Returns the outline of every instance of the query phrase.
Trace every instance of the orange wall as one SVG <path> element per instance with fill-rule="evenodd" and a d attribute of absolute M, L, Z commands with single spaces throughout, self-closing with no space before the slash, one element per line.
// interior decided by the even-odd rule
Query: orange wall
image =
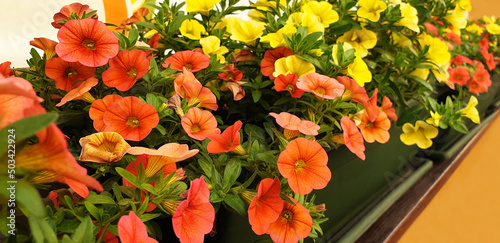
<path fill-rule="evenodd" d="M 493 16 L 500 17 L 500 1 L 498 0 L 471 0 L 472 8 L 472 10 L 469 15 L 469 18 L 474 19 L 478 18 L 482 18 L 484 16 Z"/>

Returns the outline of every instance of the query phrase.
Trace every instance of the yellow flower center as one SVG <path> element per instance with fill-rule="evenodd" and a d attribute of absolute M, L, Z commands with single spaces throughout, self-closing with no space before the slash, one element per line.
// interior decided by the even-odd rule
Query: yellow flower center
<path fill-rule="evenodd" d="M 85 39 L 82 43 L 82 45 L 86 48 L 90 50 L 96 50 L 96 46 L 94 41 L 89 39 Z"/>
<path fill-rule="evenodd" d="M 365 128 L 373 128 L 374 127 L 374 123 L 370 122 L 366 124 Z"/>
<path fill-rule="evenodd" d="M 288 222 L 290 223 L 292 221 L 293 217 L 293 215 L 291 211 L 287 210 L 283 210 L 281 214 L 280 213 L 280 217 L 284 218 Z"/>
<path fill-rule="evenodd" d="M 102 144 L 100 144 L 98 148 L 99 150 L 108 152 L 113 153 L 115 149 L 115 143 L 113 143 L 109 141 L 103 141 Z"/>
<path fill-rule="evenodd" d="M 293 93 L 295 89 L 295 87 L 293 85 L 289 84 L 284 88 L 287 90 Z"/>
<path fill-rule="evenodd" d="M 229 80 L 233 80 L 234 78 L 235 77 L 231 74 L 227 74 L 226 78 Z"/>
<path fill-rule="evenodd" d="M 78 75 L 78 72 L 73 67 L 69 67 L 65 69 L 65 75 L 66 77 L 70 77 Z"/>
<path fill-rule="evenodd" d="M 134 78 L 138 77 L 137 76 L 137 70 L 134 68 L 130 68 L 128 72 L 127 73 L 128 75 Z"/>
<path fill-rule="evenodd" d="M 187 69 L 185 70 L 192 70 L 193 69 L 193 65 L 189 63 L 188 63 L 183 66 Z"/>
<path fill-rule="evenodd" d="M 134 127 L 136 127 L 140 126 L 140 122 L 137 117 L 129 117 L 126 123 L 126 125 Z"/>
<path fill-rule="evenodd" d="M 297 170 L 301 168 L 306 167 L 307 165 L 303 159 L 299 159 L 301 160 L 298 160 L 295 162 L 294 169 Z"/>
<path fill-rule="evenodd" d="M 315 93 L 320 95 L 324 95 L 326 94 L 326 90 L 322 87 L 319 87 L 314 90 Z"/>
<path fill-rule="evenodd" d="M 201 129 L 198 125 L 199 124 L 193 124 L 191 128 L 191 133 L 196 133 L 202 130 Z"/>

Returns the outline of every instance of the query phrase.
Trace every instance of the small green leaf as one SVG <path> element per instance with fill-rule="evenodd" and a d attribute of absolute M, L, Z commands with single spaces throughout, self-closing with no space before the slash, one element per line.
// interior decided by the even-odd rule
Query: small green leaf
<path fill-rule="evenodd" d="M 86 208 L 88 211 L 97 221 L 101 222 L 101 214 L 98 208 L 96 207 L 92 204 L 87 201 L 84 202 Z"/>
<path fill-rule="evenodd" d="M 95 226 L 93 224 L 90 218 L 91 217 L 86 217 L 79 226 L 76 230 L 72 238 L 73 242 L 86 243 L 91 243 L 95 242 L 94 231 Z"/>
<path fill-rule="evenodd" d="M 259 90 L 252 90 L 252 96 L 254 103 L 257 103 L 260 99 L 262 95 L 262 92 Z"/>
<path fill-rule="evenodd" d="M 246 207 L 244 201 L 238 196 L 231 194 L 227 194 L 225 198 L 224 199 L 224 203 L 231 207 L 232 208 L 238 213 L 243 216 L 247 215 L 246 214 Z"/>
<path fill-rule="evenodd" d="M 235 182 L 240 175 L 241 171 L 241 168 L 240 161 L 236 159 L 231 159 L 228 163 L 225 168 L 224 172 L 224 176 L 222 180 L 222 183 L 224 192 L 228 192 Z"/>
<path fill-rule="evenodd" d="M 116 205 L 116 202 L 111 198 L 107 196 L 103 195 L 90 195 L 85 199 L 85 203 L 86 202 L 93 204 L 109 204 Z"/>
<path fill-rule="evenodd" d="M 153 219 L 158 217 L 162 215 L 161 213 L 145 213 L 147 214 L 142 214 L 139 218 L 144 222 L 146 222 Z"/>
<path fill-rule="evenodd" d="M 115 169 L 118 173 L 121 176 L 126 180 L 132 184 L 137 187 L 140 187 L 140 183 L 139 183 L 137 178 L 135 175 L 128 171 L 123 168 L 119 167 L 115 168 Z"/>

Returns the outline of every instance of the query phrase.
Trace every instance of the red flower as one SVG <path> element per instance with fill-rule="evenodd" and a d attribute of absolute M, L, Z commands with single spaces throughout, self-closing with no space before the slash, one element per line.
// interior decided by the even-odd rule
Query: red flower
<path fill-rule="evenodd" d="M 267 232 L 271 237 L 274 242 L 287 243 L 295 243 L 302 239 L 307 237 L 310 233 L 312 229 L 313 222 L 311 217 L 307 209 L 293 198 L 289 197 L 289 198 L 295 205 L 291 204 L 287 202 L 284 202 L 284 206 L 278 218 L 275 222 L 271 224 Z"/>
<path fill-rule="evenodd" d="M 395 110 L 392 106 L 393 104 L 387 96 L 384 96 L 383 98 L 381 110 L 383 112 L 388 116 L 388 118 L 392 119 L 393 121 L 397 121 L 398 117 L 397 116 Z"/>
<path fill-rule="evenodd" d="M 105 127 L 104 120 L 103 122 L 103 117 L 104 113 L 109 105 L 118 101 L 122 99 L 122 97 L 118 95 L 108 95 L 101 99 L 97 100 L 93 102 L 89 111 L 89 115 L 90 117 L 93 121 L 93 125 L 97 132 L 103 132 Z"/>
<path fill-rule="evenodd" d="M 166 68 L 170 65 L 170 69 L 176 69 L 182 71 L 184 67 L 187 71 L 196 72 L 208 67 L 210 63 L 208 56 L 202 53 L 188 50 L 189 51 L 183 51 L 177 52 L 171 56 L 166 59 L 162 66 Z"/>
<path fill-rule="evenodd" d="M 472 76 L 474 80 L 486 87 L 490 87 L 492 83 L 491 81 L 489 72 L 485 69 L 483 68 L 481 68 L 473 72 Z"/>
<path fill-rule="evenodd" d="M 139 242 L 144 243 L 159 243 L 156 240 L 148 236 L 146 227 L 139 217 L 132 211 L 130 211 L 129 215 L 125 215 L 120 218 L 118 222 L 118 233 L 121 243 L 137 243 Z"/>
<path fill-rule="evenodd" d="M 329 99 L 334 99 L 341 96 L 344 92 L 344 86 L 335 79 L 327 76 L 316 73 L 310 73 L 301 77 L 297 83 L 297 87 L 303 91 L 310 92 L 320 98 Z"/>
<path fill-rule="evenodd" d="M 217 127 L 217 121 L 213 115 L 210 111 L 202 110 L 196 107 L 190 108 L 187 114 L 181 118 L 181 123 L 183 128 L 189 136 L 197 140 L 203 140 L 207 138 L 207 136 L 213 133 L 220 133 L 220 131 Z"/>
<path fill-rule="evenodd" d="M 83 65 L 78 62 L 68 62 L 58 57 L 55 57 L 47 60 L 45 67 L 45 72 L 48 77 L 55 80 L 55 86 L 60 89 L 65 91 L 69 91 L 75 88 L 79 85 L 84 81 L 94 76 L 95 68 L 93 67 L 88 67 Z"/>
<path fill-rule="evenodd" d="M 247 50 L 241 50 L 241 51 L 234 55 L 232 60 L 230 61 L 234 63 L 237 62 L 238 62 L 245 61 L 243 62 L 251 61 L 255 61 L 256 58 L 251 51 Z"/>
<path fill-rule="evenodd" d="M 468 70 L 464 67 L 459 66 L 459 67 L 450 70 L 452 71 L 448 72 L 450 73 L 450 77 L 449 79 L 451 83 L 454 83 L 460 85 L 465 85 L 470 79 L 470 74 Z"/>
<path fill-rule="evenodd" d="M 488 69 L 491 71 L 495 69 L 496 65 L 494 57 L 492 53 L 485 52 L 481 52 L 483 56 L 485 59 Z"/>
<path fill-rule="evenodd" d="M 292 97 L 296 98 L 300 98 L 305 92 L 297 87 L 298 78 L 296 74 L 287 74 L 286 76 L 284 75 L 279 75 L 274 81 L 276 91 L 280 92 L 283 91 L 289 91 Z"/>
<path fill-rule="evenodd" d="M 119 50 L 118 38 L 112 32 L 108 30 L 105 24 L 95 19 L 85 19 L 81 20 L 69 20 L 59 31 L 57 36 L 60 43 L 56 45 L 56 51 L 59 57 L 64 60 L 70 62 L 79 62 L 85 66 L 94 67 L 105 65 L 109 59 L 117 55 Z"/>
<path fill-rule="evenodd" d="M 67 21 L 71 16 L 75 14 L 78 18 L 82 18 L 84 12 L 87 14 L 95 10 L 90 9 L 88 5 L 83 5 L 79 3 L 72 3 L 61 8 L 60 12 L 57 13 L 53 16 L 54 22 L 51 23 L 53 27 L 59 29 L 63 26 L 60 24 L 63 23 Z M 97 15 L 95 14 L 91 17 L 97 19 Z"/>
<path fill-rule="evenodd" d="M 231 64 L 224 67 L 225 73 L 219 73 L 218 75 L 222 80 L 231 81 L 235 82 L 240 80 L 243 78 L 243 74 L 242 71 L 239 70 L 234 67 L 234 64 Z"/>
<path fill-rule="evenodd" d="M 327 185 L 331 178 L 331 172 L 327 165 L 328 161 L 328 157 L 326 152 L 318 142 L 314 141 L 310 141 L 304 138 L 298 138 L 288 143 L 285 151 L 282 151 L 277 161 L 278 169 L 283 177 L 287 178 L 290 188 L 296 193 L 302 195 L 309 194 L 314 189 L 322 189 Z"/>
<path fill-rule="evenodd" d="M 135 83 L 139 79 L 146 74 L 149 69 L 149 63 L 146 57 L 146 53 L 139 50 L 135 49 L 130 51 L 125 50 L 119 52 L 117 56 L 113 57 L 109 62 L 109 69 L 103 72 L 102 77 L 105 84 L 110 87 L 114 87 L 121 91 L 126 91 L 130 89 Z"/>
<path fill-rule="evenodd" d="M 457 65 L 462 65 L 464 63 L 470 64 L 473 62 L 470 59 L 462 55 L 458 55 L 454 57 L 450 62 L 450 63 L 459 66 Z"/>
<path fill-rule="evenodd" d="M 454 42 L 455 44 L 460 45 L 462 44 L 462 41 L 459 35 L 453 32 L 448 32 L 447 34 L 446 32 L 446 37 L 450 40 Z"/>
<path fill-rule="evenodd" d="M 279 47 L 274 50 L 269 50 L 264 54 L 264 58 L 261 62 L 261 71 L 263 75 L 267 76 L 272 80 L 276 78 L 273 75 L 273 74 L 275 70 L 275 63 L 278 59 L 292 55 L 293 55 L 293 52 L 289 49 L 285 47 Z"/>
<path fill-rule="evenodd" d="M 252 225 L 252 229 L 257 235 L 261 235 L 267 232 L 271 224 L 277 220 L 281 213 L 283 208 L 284 202 L 280 196 L 280 192 L 281 188 L 279 179 L 276 177 L 274 180 L 269 178 L 264 179 L 258 184 L 257 189 L 258 194 L 252 201 L 248 209 L 248 216 L 250 225 Z"/>
<path fill-rule="evenodd" d="M 366 105 L 369 99 L 369 98 L 364 87 L 360 86 L 355 80 L 345 76 L 337 76 L 337 81 L 343 85 L 344 85 L 345 90 L 343 95 L 342 96 L 343 100 L 352 100 L 362 105 Z"/>
<path fill-rule="evenodd" d="M 1 75 L 6 78 L 13 75 L 13 70 L 8 70 L 12 67 L 10 67 L 11 63 L 12 62 L 8 61 L 0 64 L 0 75 Z"/>
<path fill-rule="evenodd" d="M 429 33 L 435 36 L 438 36 L 439 34 L 437 29 L 436 26 L 428 22 L 424 23 L 425 27 L 426 26 L 428 33 Z"/>
<path fill-rule="evenodd" d="M 191 182 L 191 187 L 188 192 L 187 199 L 180 203 L 172 218 L 173 228 L 176 235 L 182 243 L 188 243 L 203 242 L 205 234 L 211 232 L 215 218 L 215 211 L 211 203 L 209 202 L 210 192 L 206 183 L 203 177 L 196 179 Z"/>
<path fill-rule="evenodd" d="M 487 38 L 485 37 L 481 39 L 478 44 L 481 49 L 483 49 L 480 51 L 488 51 L 489 49 L 489 42 Z"/>
<path fill-rule="evenodd" d="M 343 131 L 343 135 L 344 143 L 348 149 L 359 157 L 360 159 L 365 160 L 366 157 L 364 153 L 365 149 L 363 136 L 362 135 L 359 131 L 354 122 L 351 120 L 346 116 L 341 118 L 341 126 Z"/>
<path fill-rule="evenodd" d="M 224 152 L 228 152 L 233 150 L 240 146 L 240 135 L 239 130 L 241 129 L 242 123 L 241 121 L 237 121 L 233 125 L 226 128 L 222 134 L 218 133 L 214 133 L 207 136 L 211 140 L 207 146 L 207 151 L 210 153 L 215 154 Z"/>

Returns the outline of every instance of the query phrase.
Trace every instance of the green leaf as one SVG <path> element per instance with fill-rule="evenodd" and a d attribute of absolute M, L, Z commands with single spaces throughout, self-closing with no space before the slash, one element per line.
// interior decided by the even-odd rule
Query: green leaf
<path fill-rule="evenodd" d="M 227 193 L 232 186 L 240 175 L 241 171 L 241 168 L 240 161 L 236 159 L 231 159 L 228 163 L 225 168 L 223 180 L 222 178 L 223 191 Z"/>
<path fill-rule="evenodd" d="M 417 82 L 429 90 L 433 90 L 433 86 L 426 80 L 420 78 L 415 76 L 409 76 L 409 78 Z"/>
<path fill-rule="evenodd" d="M 115 169 L 118 173 L 121 176 L 126 180 L 132 184 L 137 187 L 140 187 L 140 183 L 139 183 L 137 178 L 135 175 L 128 171 L 123 168 L 119 167 L 115 168 Z"/>
<path fill-rule="evenodd" d="M 246 207 L 244 201 L 238 196 L 231 194 L 227 194 L 225 198 L 224 199 L 224 203 L 231 207 L 232 208 L 238 213 L 243 216 L 247 215 L 246 214 Z"/>
<path fill-rule="evenodd" d="M 257 103 L 260 99 L 262 95 L 262 92 L 259 90 L 252 90 L 252 96 L 254 103 Z"/>
<path fill-rule="evenodd" d="M 85 202 L 88 202 L 92 204 L 109 204 L 116 205 L 116 202 L 111 198 L 107 196 L 103 195 L 97 195 L 93 194 L 95 195 L 89 195 L 85 200 Z"/>
<path fill-rule="evenodd" d="M 257 156 L 258 159 L 270 164 L 276 164 L 276 158 L 271 155 L 267 153 L 258 153 Z"/>
<path fill-rule="evenodd" d="M 79 226 L 76 230 L 74 235 L 73 235 L 72 239 L 74 242 L 85 243 L 91 243 L 95 242 L 94 231 L 94 226 L 90 218 L 91 217 L 86 217 Z"/>
<path fill-rule="evenodd" d="M 129 31 L 128 38 L 130 42 L 130 44 L 129 48 L 133 47 L 136 43 L 138 39 L 139 35 L 139 33 L 137 29 L 133 28 Z"/>
<path fill-rule="evenodd" d="M 92 204 L 87 201 L 84 202 L 86 208 L 91 215 L 99 222 L 101 222 L 102 218 L 99 209 Z"/>
<path fill-rule="evenodd" d="M 57 231 L 60 232 L 73 234 L 81 223 L 81 221 L 74 219 L 76 220 L 69 220 L 67 219 L 63 221 L 57 226 Z"/>
<path fill-rule="evenodd" d="M 166 133 L 166 130 L 162 125 L 158 124 L 156 127 L 157 130 L 163 135 L 167 134 Z"/>
<path fill-rule="evenodd" d="M 73 243 L 73 241 L 68 235 L 64 235 L 62 239 L 62 243 Z"/>
<path fill-rule="evenodd" d="M 146 222 L 153 219 L 158 217 L 162 215 L 161 213 L 148 213 L 141 215 L 139 218 L 144 222 Z"/>

